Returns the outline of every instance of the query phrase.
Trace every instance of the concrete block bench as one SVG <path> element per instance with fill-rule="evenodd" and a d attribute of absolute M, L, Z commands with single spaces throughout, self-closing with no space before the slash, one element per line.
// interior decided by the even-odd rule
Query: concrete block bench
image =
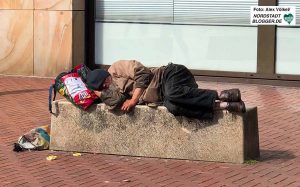
<path fill-rule="evenodd" d="M 87 111 L 83 111 L 64 100 L 60 100 L 53 103 L 53 113 L 51 119 L 51 138 L 50 149 L 55 150 L 98 153 L 124 155 L 167 158 L 213 161 L 237 163 L 242 163 L 248 159 L 255 159 L 259 157 L 259 143 L 257 113 L 257 108 L 248 108 L 246 114 L 238 114 L 221 111 L 216 112 L 214 119 L 201 121 L 184 117 L 176 117 L 169 113 L 165 107 L 151 108 L 147 106 L 137 106 L 131 113 L 125 114 L 120 111 L 111 113 L 104 104 L 100 104 L 93 106 Z"/>

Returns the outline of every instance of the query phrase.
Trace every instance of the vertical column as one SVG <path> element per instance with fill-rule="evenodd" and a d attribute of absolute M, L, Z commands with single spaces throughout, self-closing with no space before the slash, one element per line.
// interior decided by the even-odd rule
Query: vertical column
<path fill-rule="evenodd" d="M 1 0 L 0 3 L 0 53 L 0 74 L 27 75 L 33 75 L 33 0 Z"/>
<path fill-rule="evenodd" d="M 257 57 L 257 73 L 266 76 L 275 74 L 276 53 L 276 26 L 269 25 L 267 26 L 260 26 L 262 25 L 258 26 L 258 36 Z M 277 0 L 259 0 L 259 6 L 276 6 L 277 4 Z"/>
<path fill-rule="evenodd" d="M 34 76 L 55 76 L 63 71 L 67 71 L 77 64 L 84 63 L 84 18 L 85 2 L 82 0 L 34 0 L 34 9 L 35 7 L 34 16 Z"/>
<path fill-rule="evenodd" d="M 85 3 L 85 8 L 86 12 L 85 17 L 85 33 L 86 31 L 85 40 L 86 44 L 85 55 L 85 60 L 86 64 L 90 69 L 94 69 L 95 67 L 95 11 L 96 1 L 94 0 L 86 0 Z"/>

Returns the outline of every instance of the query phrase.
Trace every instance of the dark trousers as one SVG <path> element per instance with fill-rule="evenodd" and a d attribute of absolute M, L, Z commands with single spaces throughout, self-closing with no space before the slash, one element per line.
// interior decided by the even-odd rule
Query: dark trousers
<path fill-rule="evenodd" d="M 213 90 L 203 89 L 199 89 L 197 84 L 192 74 L 185 66 L 181 65 L 173 64 L 169 64 L 166 68 L 163 76 L 162 83 L 162 92 L 164 100 L 164 105 L 173 115 L 178 116 L 183 116 L 200 119 L 211 119 L 213 116 L 214 103 L 218 96 L 217 91 Z"/>

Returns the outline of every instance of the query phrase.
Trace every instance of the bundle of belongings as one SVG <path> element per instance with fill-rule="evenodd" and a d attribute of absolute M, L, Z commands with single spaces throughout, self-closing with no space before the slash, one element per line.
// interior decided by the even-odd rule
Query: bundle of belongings
<path fill-rule="evenodd" d="M 14 148 L 13 151 L 19 152 L 27 150 L 42 150 L 49 149 L 50 139 L 50 125 L 46 125 L 41 127 L 35 128 L 30 131 L 22 136 L 18 139 L 17 143 L 14 144 Z"/>
<path fill-rule="evenodd" d="M 94 92 L 89 89 L 86 85 L 86 81 L 87 75 L 90 70 L 83 64 L 77 66 L 68 72 L 63 72 L 58 75 L 49 89 L 49 110 L 52 114 L 52 101 L 54 101 L 56 96 L 56 92 L 60 93 L 66 99 L 79 108 L 85 110 L 89 108 L 93 103 L 99 102 L 99 98 L 95 94 Z M 49 149 L 50 137 L 50 125 L 39 127 L 33 129 L 19 138 L 17 142 L 14 145 L 14 151 L 20 152 L 26 150 L 42 150 Z M 52 92 L 55 94 L 52 100 Z"/>

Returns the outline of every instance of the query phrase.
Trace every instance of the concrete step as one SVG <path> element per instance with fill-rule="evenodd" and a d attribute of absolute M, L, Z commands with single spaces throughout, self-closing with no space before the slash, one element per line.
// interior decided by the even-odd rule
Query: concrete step
<path fill-rule="evenodd" d="M 182 116 L 176 117 L 169 113 L 165 107 L 152 108 L 141 105 L 136 106 L 132 112 L 126 114 L 120 111 L 111 113 L 104 104 L 93 105 L 88 111 L 82 111 L 65 100 L 53 101 L 53 113 L 51 119 L 51 138 L 50 149 L 57 150 L 83 152 L 138 156 L 183 159 L 196 160 L 241 163 L 248 159 L 255 159 L 259 157 L 259 144 L 257 114 L 257 107 L 247 108 L 246 114 L 231 113 L 224 111 L 217 111 L 213 120 L 204 120 L 190 119 Z"/>

